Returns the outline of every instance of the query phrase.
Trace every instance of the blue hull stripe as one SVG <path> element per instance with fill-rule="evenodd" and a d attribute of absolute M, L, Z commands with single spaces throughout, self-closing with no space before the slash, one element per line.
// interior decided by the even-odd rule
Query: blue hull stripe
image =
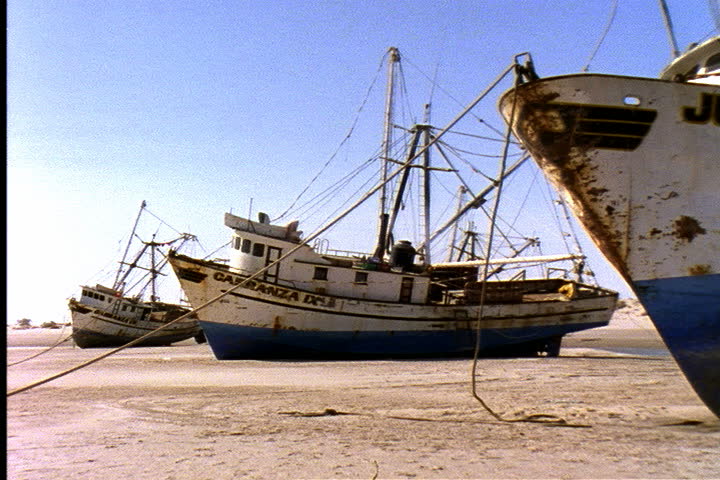
<path fill-rule="evenodd" d="M 248 327 L 200 321 L 203 331 L 216 357 L 220 360 L 263 358 L 282 358 L 303 357 L 402 356 L 407 357 L 469 355 L 473 352 L 475 345 L 475 333 L 472 329 L 456 330 L 359 332 L 351 331 L 330 332 L 289 330 L 275 330 L 267 328 Z M 500 329 L 483 329 L 481 335 L 481 349 L 487 351 L 507 349 L 510 354 L 513 346 L 546 341 L 572 332 L 607 325 L 603 323 L 592 323 Z"/>
<path fill-rule="evenodd" d="M 697 394 L 713 412 L 720 417 L 720 274 L 660 279 L 633 282 L 639 298 L 673 356 Z"/>

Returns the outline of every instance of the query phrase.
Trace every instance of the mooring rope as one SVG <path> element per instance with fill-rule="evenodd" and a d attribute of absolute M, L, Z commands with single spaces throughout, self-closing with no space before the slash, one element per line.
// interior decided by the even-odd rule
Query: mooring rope
<path fill-rule="evenodd" d="M 555 426 L 560 425 L 568 425 L 567 421 L 554 415 L 538 414 L 526 415 L 518 418 L 508 419 L 504 418 L 490 407 L 479 394 L 477 390 L 477 370 L 481 341 L 482 324 L 487 288 L 487 279 L 492 251 L 492 245 L 502 190 L 503 181 L 498 181 L 497 190 L 490 220 L 489 230 L 487 236 L 487 244 L 483 275 L 484 280 L 481 288 L 479 308 L 476 324 L 476 339 L 471 370 L 471 379 L 472 395 L 489 414 L 499 421 L 511 423 L 520 422 L 526 422 L 547 424 Z M 500 170 L 497 178 L 504 178 L 507 165 L 507 160 L 513 124 L 515 119 L 517 102 L 517 89 L 521 80 L 521 76 L 516 74 L 515 87 L 513 94 L 511 111 L 505 136 L 505 143 L 500 164 Z M 519 67 L 518 58 L 528 54 L 524 53 L 516 56 L 514 64 Z"/>
<path fill-rule="evenodd" d="M 11 363 L 7 364 L 8 367 L 14 366 L 25 362 L 38 357 L 43 354 L 48 352 L 65 342 L 72 338 L 72 333 L 59 341 L 47 348 L 35 354 L 18 361 Z M 65 329 L 65 325 L 60 333 L 62 333 Z"/>

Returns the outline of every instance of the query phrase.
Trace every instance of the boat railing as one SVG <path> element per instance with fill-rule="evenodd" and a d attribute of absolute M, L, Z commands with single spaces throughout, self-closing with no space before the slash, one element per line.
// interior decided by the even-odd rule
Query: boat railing
<path fill-rule="evenodd" d="M 330 241 L 326 238 L 318 238 L 313 242 L 312 248 L 315 252 L 321 255 L 327 255 L 361 259 L 366 258 L 370 258 L 372 255 L 366 252 L 360 252 L 348 250 L 343 250 L 330 248 Z"/>
<path fill-rule="evenodd" d="M 324 253 L 329 255 L 345 257 L 350 258 L 359 258 L 357 259 L 368 258 L 372 256 L 372 255 L 365 252 L 360 252 L 354 251 L 333 249 L 327 248 Z"/>

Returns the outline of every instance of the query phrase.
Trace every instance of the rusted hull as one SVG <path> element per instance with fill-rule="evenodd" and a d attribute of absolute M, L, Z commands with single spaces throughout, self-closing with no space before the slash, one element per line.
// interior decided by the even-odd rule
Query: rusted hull
<path fill-rule="evenodd" d="M 549 78 L 522 85 L 504 94 L 500 101 L 501 112 L 555 187 L 562 193 L 587 232 L 608 260 L 634 289 L 691 384 L 713 412 L 720 416 L 720 195 L 720 87 L 632 77 L 584 74 Z"/>
<path fill-rule="evenodd" d="M 75 300 L 70 300 L 70 307 L 73 331 L 72 336 L 76 345 L 81 348 L 110 348 L 124 345 L 149 333 L 190 310 L 175 306 L 170 306 L 171 310 L 164 312 L 153 312 L 153 317 L 138 321 L 117 315 L 98 308 L 90 308 Z M 188 318 L 154 334 L 135 346 L 163 346 L 192 338 L 196 338 L 203 333 L 196 318 Z"/>
<path fill-rule="evenodd" d="M 201 305 L 238 285 L 223 298 L 197 312 L 207 340 L 218 359 L 277 358 L 299 357 L 312 358 L 337 357 L 411 357 L 468 355 L 474 352 L 476 321 L 479 311 L 478 305 L 438 305 L 385 302 L 330 296 L 256 280 L 242 284 L 247 277 L 230 271 L 226 266 L 178 255 L 170 255 L 170 261 L 186 294 L 193 305 Z M 558 354 L 560 338 L 567 333 L 607 325 L 614 309 L 617 293 L 597 288 L 585 297 L 567 301 L 532 301 L 509 304 L 486 305 L 481 323 L 481 348 L 484 353 L 506 355 L 537 353 Z"/>

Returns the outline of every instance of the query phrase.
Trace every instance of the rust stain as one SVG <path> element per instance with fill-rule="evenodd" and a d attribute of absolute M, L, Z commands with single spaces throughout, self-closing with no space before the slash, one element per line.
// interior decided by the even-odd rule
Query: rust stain
<path fill-rule="evenodd" d="M 280 316 L 276 316 L 274 319 L 273 328 L 273 335 L 276 335 L 278 332 L 282 327 L 281 322 L 281 318 Z"/>
<path fill-rule="evenodd" d="M 608 191 L 606 188 L 604 188 L 592 187 L 587 190 L 588 194 L 595 197 L 599 197 L 601 196 Z"/>
<path fill-rule="evenodd" d="M 674 223 L 674 230 L 673 234 L 678 238 L 690 242 L 698 235 L 707 233 L 705 229 L 701 227 L 699 222 L 694 218 L 683 215 L 677 218 Z"/>
<path fill-rule="evenodd" d="M 697 264 L 699 265 L 694 265 L 689 268 L 688 271 L 691 276 L 707 275 L 711 273 L 711 270 L 710 265 L 706 264 Z"/>
<path fill-rule="evenodd" d="M 579 144 L 573 141 L 574 131 L 570 127 L 573 122 L 550 115 L 547 110 L 535 111 L 534 105 L 545 105 L 561 95 L 557 92 L 553 92 L 540 82 L 520 87 L 516 90 L 518 103 L 516 129 L 521 131 L 527 147 L 536 161 L 555 185 L 578 206 L 575 212 L 596 244 L 608 259 L 623 276 L 629 278 L 621 248 L 620 236 L 610 228 L 611 222 L 604 220 L 601 213 L 595 209 L 599 197 L 608 191 L 604 188 L 592 187 L 594 180 L 591 176 L 593 169 L 586 154 L 594 147 L 589 143 Z M 613 216 L 616 209 L 608 204 L 603 210 L 608 219 Z M 553 139 L 550 143 L 543 136 L 543 131 L 553 132 Z M 514 94 L 512 90 L 502 101 L 508 102 L 508 110 Z"/>

